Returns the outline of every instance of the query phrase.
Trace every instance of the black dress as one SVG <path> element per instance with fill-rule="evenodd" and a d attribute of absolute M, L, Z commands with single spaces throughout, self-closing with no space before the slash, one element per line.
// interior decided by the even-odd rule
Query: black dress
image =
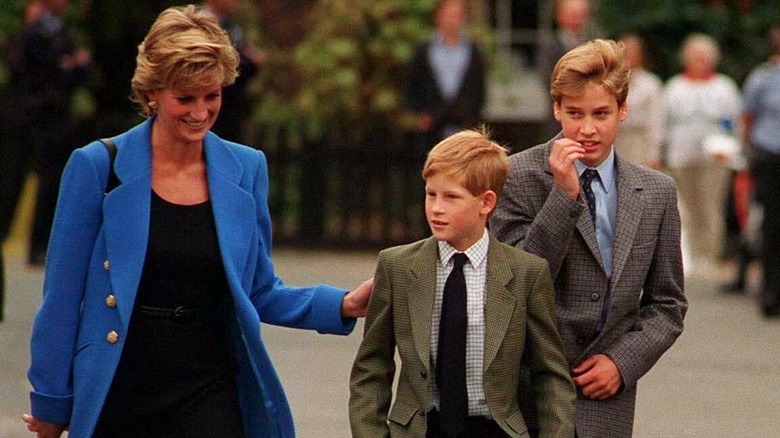
<path fill-rule="evenodd" d="M 225 310 L 232 305 L 218 245 L 216 230 L 210 202 L 187 206 L 169 203 L 153 192 L 152 197 L 149 237 L 145 263 L 122 356 L 96 428 L 95 437 L 244 437 L 235 376 L 238 370 L 238 365 L 228 346 Z"/>

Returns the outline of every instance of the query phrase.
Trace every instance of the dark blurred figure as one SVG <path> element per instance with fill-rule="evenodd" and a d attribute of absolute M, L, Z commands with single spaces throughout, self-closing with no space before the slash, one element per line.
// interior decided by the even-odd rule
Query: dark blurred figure
<path fill-rule="evenodd" d="M 263 53 L 259 50 L 247 39 L 244 31 L 240 25 L 231 19 L 238 6 L 238 0 L 206 0 L 202 5 L 216 15 L 219 19 L 220 25 L 226 30 L 233 45 L 239 53 L 240 59 L 238 70 L 239 74 L 234 84 L 223 88 L 222 105 L 219 116 L 211 131 L 230 141 L 244 143 L 242 136 L 242 127 L 251 109 L 251 103 L 246 94 L 246 89 L 250 79 L 258 72 L 264 58 Z"/>
<path fill-rule="evenodd" d="M 416 164 L 412 165 L 406 164 L 404 168 L 409 172 L 405 177 L 404 202 L 408 212 L 423 211 L 424 185 L 419 173 L 429 150 L 441 140 L 458 131 L 476 126 L 481 122 L 486 93 L 485 62 L 476 43 L 468 38 L 463 29 L 467 21 L 467 2 L 463 0 L 438 0 L 432 17 L 436 30 L 426 42 L 418 46 L 408 65 L 405 94 L 407 107 L 414 113 L 415 126 L 406 145 L 409 149 L 404 154 Z M 429 227 L 423 215 L 406 226 L 420 232 L 419 238 L 429 233 Z"/>
<path fill-rule="evenodd" d="M 541 76 L 542 83 L 545 87 L 545 92 L 549 93 L 551 87 L 550 80 L 553 68 L 559 59 L 570 50 L 590 40 L 602 36 L 591 23 L 591 4 L 589 0 L 556 0 L 554 13 L 555 27 L 553 34 L 541 41 L 536 56 L 537 69 Z M 557 134 L 561 129 L 560 123 L 552 116 L 554 111 L 550 110 L 543 128 L 543 138 L 549 138 Z"/>
<path fill-rule="evenodd" d="M 33 221 L 28 260 L 31 265 L 38 266 L 43 265 L 56 203 L 61 172 L 74 146 L 72 139 L 74 123 L 71 112 L 72 100 L 75 90 L 86 81 L 91 63 L 90 54 L 82 48 L 76 47 L 71 30 L 65 24 L 61 18 L 69 6 L 68 0 L 41 0 L 42 12 L 30 22 L 17 40 L 17 91 L 20 97 L 18 110 L 23 111 L 28 123 L 25 139 L 27 151 L 32 146 L 34 166 L 39 182 Z"/>
<path fill-rule="evenodd" d="M 720 289 L 724 292 L 742 294 L 746 293 L 748 269 L 752 260 L 756 258 L 758 253 L 756 245 L 756 240 L 752 234 L 757 230 L 750 228 L 755 220 L 751 215 L 756 213 L 754 206 L 754 185 L 744 157 L 740 156 L 736 166 L 732 166 L 731 177 L 726 205 L 726 237 L 725 258 L 732 258 L 736 263 L 736 271 L 733 281 L 722 285 Z"/>
<path fill-rule="evenodd" d="M 749 164 L 755 186 L 756 199 L 763 208 L 763 222 L 761 227 L 762 253 L 760 260 L 763 267 L 763 283 L 760 298 L 761 311 L 764 316 L 774 318 L 780 317 L 780 251 L 776 250 L 780 242 L 780 122 L 780 44 L 780 24 L 770 29 L 769 38 L 772 53 L 768 61 L 753 70 L 744 84 L 744 107 L 743 119 L 746 144 L 750 145 Z"/>
<path fill-rule="evenodd" d="M 32 29 L 29 25 L 38 19 L 43 10 L 42 0 L 34 0 L 26 3 L 24 20 L 25 27 L 8 38 L 2 52 L 9 68 L 9 80 L 5 89 L 0 90 L 0 158 L 0 218 L 0 322 L 4 317 L 4 302 L 5 288 L 3 252 L 2 245 L 8 237 L 26 177 L 32 162 L 28 143 L 24 141 L 29 121 L 22 105 L 23 101 L 19 91 L 21 53 L 19 43 Z"/>
<path fill-rule="evenodd" d="M 436 29 L 429 41 L 417 47 L 409 65 L 406 92 L 407 105 L 417 116 L 417 148 L 422 157 L 437 143 L 444 138 L 458 131 L 476 126 L 481 120 L 485 97 L 485 65 L 477 45 L 463 34 L 463 28 L 467 18 L 467 3 L 463 0 L 440 0 L 437 5 L 434 14 L 434 22 Z"/>

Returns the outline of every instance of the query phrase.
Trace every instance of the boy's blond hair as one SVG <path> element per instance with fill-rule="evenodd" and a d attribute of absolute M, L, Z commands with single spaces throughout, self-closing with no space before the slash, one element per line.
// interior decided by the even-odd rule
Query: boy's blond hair
<path fill-rule="evenodd" d="M 440 142 L 429 152 L 421 174 L 425 180 L 436 174 L 443 174 L 458 178 L 466 189 L 473 195 L 477 196 L 490 189 L 498 195 L 501 193 L 509 171 L 509 164 L 507 154 L 507 150 L 490 139 L 489 134 L 485 129 L 475 130 L 464 130 L 450 136 Z"/>
<path fill-rule="evenodd" d="M 560 103 L 564 96 L 579 96 L 590 82 L 606 87 L 616 98 L 619 106 L 624 106 L 628 93 L 631 69 L 626 57 L 623 43 L 610 40 L 597 39 L 581 45 L 567 52 L 557 63 L 554 68 L 551 79 L 551 96 L 555 102 Z"/>

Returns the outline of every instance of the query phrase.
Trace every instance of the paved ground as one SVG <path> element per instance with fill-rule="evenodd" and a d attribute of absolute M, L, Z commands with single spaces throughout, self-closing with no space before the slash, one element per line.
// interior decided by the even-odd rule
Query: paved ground
<path fill-rule="evenodd" d="M 727 275 L 722 272 L 707 272 L 687 279 L 687 291 L 691 304 L 684 333 L 675 345 L 640 383 L 635 432 L 637 438 L 727 437 L 754 438 L 780 437 L 780 321 L 765 321 L 759 317 L 753 296 L 736 296 L 720 294 L 714 286 Z M 345 338 L 265 326 L 264 336 L 289 396 L 300 437 L 348 437 L 347 409 L 349 369 L 361 337 L 362 325 L 350 336 Z M 24 374 L 30 357 L 27 345 L 31 321 L 40 297 L 41 273 L 29 271 L 18 255 L 7 260 L 8 288 L 6 322 L 0 324 L 0 438 L 30 437 L 19 418 L 28 408 L 28 385 Z M 274 257 L 278 273 L 290 284 L 301 285 L 322 281 L 348 288 L 373 275 L 375 253 L 343 253 L 303 251 L 282 249 L 275 251 Z"/>

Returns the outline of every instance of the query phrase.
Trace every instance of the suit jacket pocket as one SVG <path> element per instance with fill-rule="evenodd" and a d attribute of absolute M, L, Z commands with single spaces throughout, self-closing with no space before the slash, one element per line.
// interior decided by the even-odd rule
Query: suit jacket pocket
<path fill-rule="evenodd" d="M 505 421 L 513 433 L 511 436 L 514 437 L 524 437 L 528 436 L 527 427 L 520 410 L 519 409 L 505 420 Z"/>
<path fill-rule="evenodd" d="M 419 411 L 418 407 L 414 405 L 403 402 L 404 401 L 397 400 L 392 407 L 388 417 L 389 421 L 396 423 L 403 426 L 408 426 L 411 421 Z"/>
<path fill-rule="evenodd" d="M 653 239 L 650 241 L 633 245 L 626 265 L 631 271 L 627 273 L 630 274 L 631 278 L 637 281 L 643 281 L 651 264 L 652 259 L 656 249 L 657 239 Z"/>

